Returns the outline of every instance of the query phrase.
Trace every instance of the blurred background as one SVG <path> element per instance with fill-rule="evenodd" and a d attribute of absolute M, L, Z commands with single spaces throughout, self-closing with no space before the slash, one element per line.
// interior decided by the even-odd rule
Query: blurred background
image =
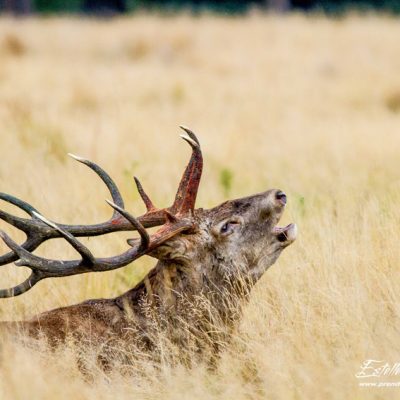
<path fill-rule="evenodd" d="M 210 208 L 228 199 L 242 197 L 273 188 L 285 190 L 289 201 L 281 223 L 297 222 L 300 236 L 258 283 L 232 345 L 222 354 L 219 370 L 195 365 L 192 370 L 167 365 L 140 373 L 135 381 L 128 376 L 101 377 L 92 384 L 84 380 L 69 355 L 34 354 L 23 348 L 0 349 L 0 399 L 177 399 L 241 399 L 397 399 L 400 388 L 360 389 L 355 374 L 365 359 L 400 361 L 400 166 L 400 0 L 366 1 L 291 0 L 252 1 L 0 0 L 0 132 L 0 190 L 28 201 L 50 220 L 72 224 L 91 224 L 107 220 L 112 212 L 104 200 L 110 195 L 92 171 L 67 156 L 68 151 L 99 163 L 119 185 L 128 210 L 137 217 L 146 211 L 134 187 L 133 175 L 138 176 L 157 207 L 169 207 L 191 151 L 179 137 L 180 123 L 194 129 L 201 142 L 205 163 L 197 203 L 198 207 Z M 133 287 L 156 261 L 148 257 L 116 271 L 45 280 L 20 297 L 0 300 L 0 320 L 18 320 L 57 307 L 69 305 L 91 298 L 114 297 Z M 128 232 L 84 240 L 96 256 L 110 256 L 126 251 Z M 36 254 L 58 259 L 77 257 L 64 240 L 51 240 L 37 250 Z M 14 286 L 28 276 L 26 269 L 10 265 L 0 267 L 0 287 Z M 0 227 L 21 243 L 25 236 L 0 220 Z M 24 216 L 20 211 L 1 201 L 0 209 Z M 0 255 L 9 249 L 0 241 Z"/>

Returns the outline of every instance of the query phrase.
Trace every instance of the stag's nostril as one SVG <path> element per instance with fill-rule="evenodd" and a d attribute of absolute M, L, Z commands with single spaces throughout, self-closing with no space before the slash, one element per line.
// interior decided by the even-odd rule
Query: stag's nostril
<path fill-rule="evenodd" d="M 281 191 L 278 191 L 275 196 L 277 200 L 279 200 L 284 206 L 287 202 L 287 197 L 285 193 Z"/>

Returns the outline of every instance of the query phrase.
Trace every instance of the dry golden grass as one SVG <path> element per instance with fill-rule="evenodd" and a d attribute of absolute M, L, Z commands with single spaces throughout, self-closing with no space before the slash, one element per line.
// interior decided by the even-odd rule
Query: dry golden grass
<path fill-rule="evenodd" d="M 400 362 L 400 247 L 398 242 L 400 219 L 400 73 L 399 21 L 385 17 L 351 16 L 338 20 L 297 16 L 277 17 L 256 15 L 242 18 L 140 16 L 112 21 L 65 19 L 0 20 L 0 189 L 30 201 L 49 218 L 60 222 L 89 223 L 106 219 L 111 212 L 103 202 L 108 193 L 90 170 L 65 157 L 69 151 L 99 162 L 119 183 L 132 213 L 141 214 L 144 209 L 133 189 L 131 175 L 138 175 L 159 205 L 169 205 L 190 151 L 178 138 L 177 124 L 183 123 L 195 129 L 202 141 L 206 164 L 198 205 L 208 207 L 223 201 L 226 196 L 239 197 L 277 186 L 287 192 L 290 202 L 283 222 L 297 221 L 300 232 L 298 241 L 286 251 L 257 286 L 232 349 L 223 354 L 218 371 L 210 371 L 201 365 L 190 370 L 163 365 L 157 371 L 144 365 L 139 375 L 103 374 L 99 370 L 93 382 L 85 381 L 78 371 L 69 348 L 54 355 L 9 345 L 3 348 L 0 372 L 0 399 L 122 399 L 126 398 L 167 399 L 262 399 L 330 399 L 399 398 L 399 389 L 360 388 L 354 375 L 366 358 Z M 123 270 L 42 282 L 20 298 L 0 300 L 0 319 L 20 319 L 54 307 L 72 304 L 87 298 L 113 296 L 131 287 L 153 260 L 141 260 Z M 124 234 L 89 240 L 95 254 L 113 254 L 126 248 Z M 40 249 L 39 254 L 56 257 L 73 254 L 65 244 L 57 240 Z M 1 268 L 1 287 L 17 282 L 27 273 L 12 266 Z"/>

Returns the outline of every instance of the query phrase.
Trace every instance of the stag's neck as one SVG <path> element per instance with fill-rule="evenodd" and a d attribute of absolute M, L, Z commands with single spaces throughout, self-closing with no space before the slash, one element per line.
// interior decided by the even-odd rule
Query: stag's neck
<path fill-rule="evenodd" d="M 225 320 L 234 321 L 240 314 L 242 304 L 247 298 L 253 283 L 236 277 L 227 276 L 217 268 L 204 268 L 200 265 L 193 265 L 187 266 L 172 262 L 159 261 L 155 268 L 136 286 L 116 299 L 117 303 L 138 315 L 144 313 L 141 309 L 145 303 L 147 308 L 149 305 L 164 315 L 170 312 L 175 315 L 188 309 L 192 305 L 204 301 L 221 317 Z"/>

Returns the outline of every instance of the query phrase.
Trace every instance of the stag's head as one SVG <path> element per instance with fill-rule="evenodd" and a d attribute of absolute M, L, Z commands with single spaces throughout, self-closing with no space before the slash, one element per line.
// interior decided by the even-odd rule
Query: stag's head
<path fill-rule="evenodd" d="M 14 216 L 0 210 L 0 218 L 26 233 L 28 239 L 20 246 L 5 233 L 0 231 L 0 236 L 12 251 L 0 257 L 0 265 L 17 260 L 17 265 L 28 267 L 33 271 L 28 279 L 13 288 L 0 290 L 0 297 L 9 297 L 19 295 L 30 289 L 40 280 L 51 277 L 59 277 L 95 271 L 104 271 L 122 267 L 146 254 L 158 258 L 166 267 L 171 263 L 181 268 L 182 273 L 193 274 L 194 270 L 201 274 L 206 274 L 208 278 L 224 279 L 240 275 L 248 277 L 253 282 L 260 278 L 265 270 L 275 262 L 282 250 L 296 239 L 296 225 L 292 224 L 285 227 L 277 227 L 288 199 L 281 190 L 274 189 L 251 196 L 229 201 L 209 210 L 195 209 L 195 202 L 202 172 L 203 161 L 199 141 L 189 129 L 183 128 L 186 134 L 182 136 L 192 148 L 192 155 L 181 180 L 173 205 L 167 208 L 156 208 L 143 189 L 139 181 L 135 178 L 138 190 L 148 211 L 136 219 L 124 209 L 124 202 L 115 184 L 105 171 L 91 161 L 74 156 L 79 161 L 87 165 L 99 175 L 110 191 L 113 201 L 108 203 L 115 209 L 112 218 L 108 221 L 94 225 L 72 225 L 56 224 L 46 219 L 34 208 L 27 203 L 10 195 L 0 193 L 0 199 L 13 204 L 30 215 L 30 219 Z M 132 247 L 122 254 L 107 258 L 95 258 L 92 254 L 76 237 L 83 236 L 95 236 L 122 230 L 137 230 L 141 238 L 127 240 Z M 80 260 L 50 260 L 31 254 L 42 242 L 62 236 L 81 256 Z M 161 226 L 154 234 L 149 235 L 145 228 Z"/>
<path fill-rule="evenodd" d="M 213 277 L 217 279 L 223 277 L 231 278 L 247 276 L 251 282 L 257 281 L 262 275 L 277 259 L 283 250 L 296 239 L 297 229 L 296 224 L 290 224 L 284 227 L 277 226 L 286 205 L 287 197 L 281 190 L 272 189 L 262 193 L 251 196 L 225 202 L 218 206 L 208 210 L 195 210 L 195 223 L 193 228 L 172 238 L 154 251 L 152 255 L 165 262 L 171 262 L 183 266 L 182 270 L 191 273 L 194 267 L 203 272 L 210 270 L 209 279 Z"/>

